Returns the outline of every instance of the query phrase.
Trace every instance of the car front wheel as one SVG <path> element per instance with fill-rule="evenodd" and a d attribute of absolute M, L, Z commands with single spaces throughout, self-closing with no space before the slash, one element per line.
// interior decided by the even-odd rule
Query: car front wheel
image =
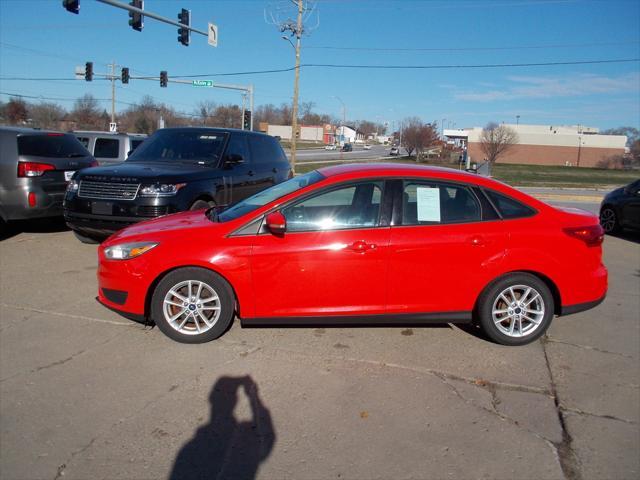
<path fill-rule="evenodd" d="M 481 327 L 490 339 L 503 345 L 515 346 L 528 344 L 541 337 L 549 327 L 554 314 L 554 299 L 547 285 L 540 279 L 534 275 L 523 273 L 516 273 L 507 275 L 490 285 L 481 296 L 478 302 L 478 313 Z"/>
<path fill-rule="evenodd" d="M 600 213 L 600 223 L 603 228 L 605 232 L 609 234 L 617 232 L 619 229 L 619 223 L 615 211 L 610 207 L 604 207 Z"/>
<path fill-rule="evenodd" d="M 231 323 L 234 315 L 234 297 L 232 289 L 224 279 L 215 273 L 205 269 L 193 267 L 188 267 L 175 270 L 166 275 L 159 283 L 154 291 L 151 304 L 151 317 L 162 332 L 172 339 L 182 343 L 203 343 L 216 339 L 224 333 Z"/>

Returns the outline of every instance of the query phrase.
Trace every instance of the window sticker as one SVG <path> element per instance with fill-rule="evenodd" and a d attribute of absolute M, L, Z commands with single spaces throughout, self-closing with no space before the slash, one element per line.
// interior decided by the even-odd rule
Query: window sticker
<path fill-rule="evenodd" d="M 417 187 L 417 220 L 421 222 L 441 222 L 440 207 L 440 189 L 436 187 L 435 188 L 427 187 Z"/>

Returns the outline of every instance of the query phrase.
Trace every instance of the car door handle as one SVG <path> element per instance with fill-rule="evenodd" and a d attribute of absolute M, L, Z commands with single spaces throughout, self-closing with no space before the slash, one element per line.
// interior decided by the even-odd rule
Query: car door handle
<path fill-rule="evenodd" d="M 254 172 L 250 170 L 246 173 L 250 176 L 253 176 L 254 174 Z"/>
<path fill-rule="evenodd" d="M 347 247 L 348 249 L 358 253 L 364 253 L 371 250 L 375 249 L 377 247 L 376 244 L 371 244 L 364 241 L 355 241 Z"/>
<path fill-rule="evenodd" d="M 470 242 L 472 246 L 484 246 L 486 243 L 484 238 L 480 236 L 473 236 L 472 238 L 471 236 Z"/>
<path fill-rule="evenodd" d="M 275 168 L 272 168 L 272 172 L 275 173 L 279 172 L 278 171 L 277 168 L 273 167 Z"/>

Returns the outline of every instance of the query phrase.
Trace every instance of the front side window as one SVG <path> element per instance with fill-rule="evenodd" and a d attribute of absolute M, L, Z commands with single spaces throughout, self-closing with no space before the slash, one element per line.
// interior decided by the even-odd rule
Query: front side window
<path fill-rule="evenodd" d="M 471 191 L 466 187 L 459 185 L 447 184 L 435 182 L 405 182 L 403 196 L 402 225 L 424 225 L 473 222 L 481 220 L 481 210 L 479 202 Z"/>
<path fill-rule="evenodd" d="M 369 182 L 344 187 L 332 190 L 307 199 L 284 208 L 282 212 L 287 220 L 287 231 L 293 232 L 298 231 L 316 231 L 375 227 L 378 223 L 383 187 L 383 182 Z"/>
<path fill-rule="evenodd" d="M 112 139 L 98 138 L 95 143 L 94 152 L 94 156 L 98 158 L 119 158 L 119 151 L 120 141 L 117 139 Z"/>
<path fill-rule="evenodd" d="M 247 144 L 246 136 L 241 134 L 232 134 L 229 141 L 226 152 L 226 156 L 233 155 L 238 155 L 242 157 L 244 163 L 250 163 L 250 159 L 249 150 Z"/>

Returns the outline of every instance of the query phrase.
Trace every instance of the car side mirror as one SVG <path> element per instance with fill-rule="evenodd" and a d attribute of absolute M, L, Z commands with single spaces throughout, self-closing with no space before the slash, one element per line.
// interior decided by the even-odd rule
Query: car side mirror
<path fill-rule="evenodd" d="M 244 162 L 244 159 L 242 155 L 238 154 L 230 154 L 226 156 L 226 164 L 230 166 L 242 163 Z"/>
<path fill-rule="evenodd" d="M 278 236 L 282 236 L 286 231 L 286 219 L 284 215 L 279 211 L 268 213 L 265 219 L 265 224 L 267 229 L 273 234 Z"/>

